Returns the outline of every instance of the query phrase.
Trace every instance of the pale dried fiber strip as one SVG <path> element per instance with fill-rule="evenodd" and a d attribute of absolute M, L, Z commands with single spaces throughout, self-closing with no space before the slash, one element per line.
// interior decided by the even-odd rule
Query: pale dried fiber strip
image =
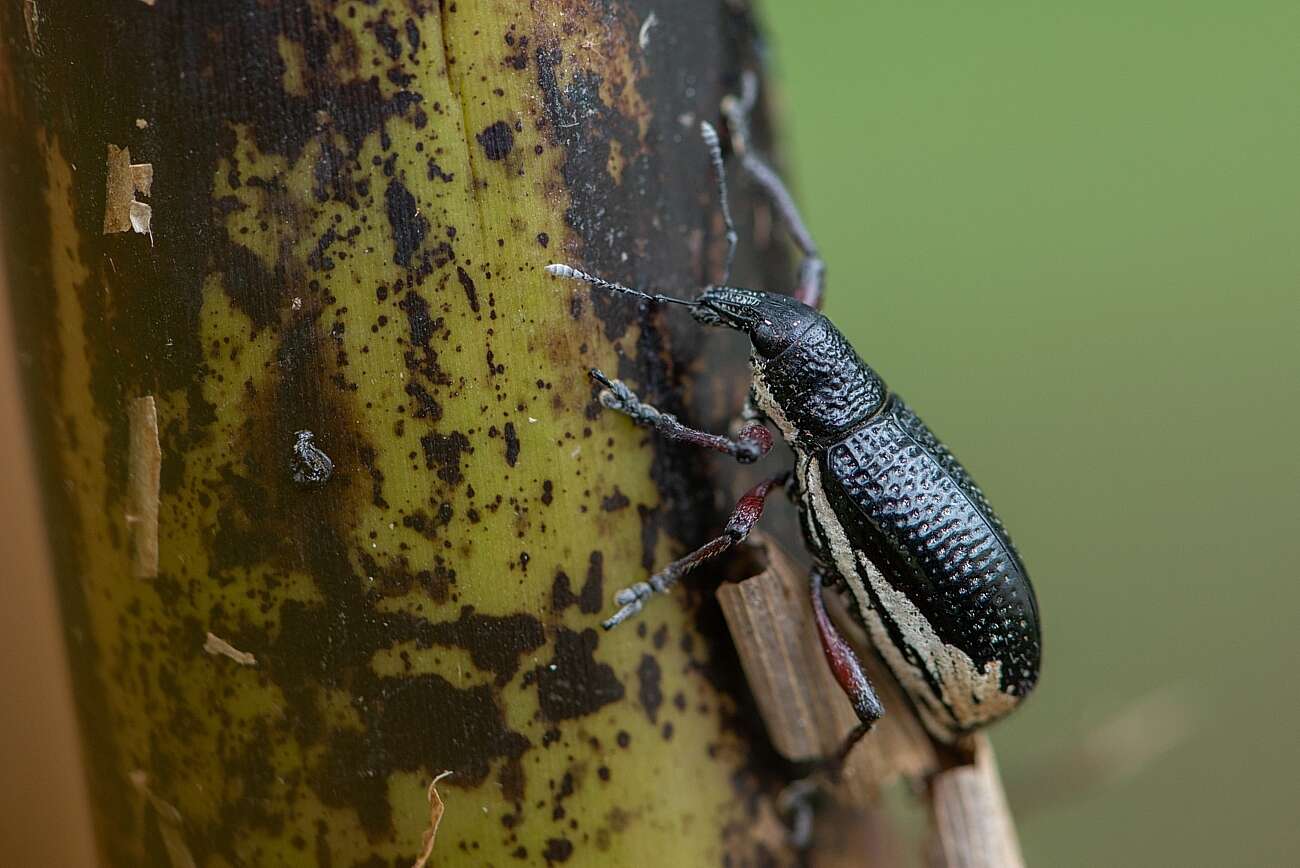
<path fill-rule="evenodd" d="M 131 533 L 133 575 L 141 578 L 157 577 L 159 561 L 159 510 L 161 463 L 161 454 L 156 406 L 153 396 L 144 396 L 131 401 L 128 412 L 129 435 L 128 446 L 128 512 L 126 517 Z"/>

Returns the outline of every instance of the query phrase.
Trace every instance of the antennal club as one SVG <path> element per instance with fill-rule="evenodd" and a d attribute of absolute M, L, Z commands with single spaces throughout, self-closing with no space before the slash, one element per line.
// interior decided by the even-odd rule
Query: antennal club
<path fill-rule="evenodd" d="M 651 294 L 600 278 L 567 265 L 558 263 L 547 265 L 544 269 L 549 273 L 558 277 L 585 282 L 600 288 L 631 295 L 644 299 L 653 303 L 672 303 L 692 307 L 698 306 L 698 302 L 681 299 L 661 294 Z"/>

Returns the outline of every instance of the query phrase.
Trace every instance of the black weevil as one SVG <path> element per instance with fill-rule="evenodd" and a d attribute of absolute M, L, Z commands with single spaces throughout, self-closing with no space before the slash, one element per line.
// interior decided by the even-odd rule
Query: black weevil
<path fill-rule="evenodd" d="M 624 384 L 593 369 L 603 405 L 673 439 L 717 450 L 748 464 L 767 453 L 773 440 L 764 423 L 773 423 L 794 452 L 796 467 L 755 486 L 740 499 L 722 535 L 615 597 L 620 610 L 604 624 L 608 629 L 635 615 L 649 596 L 666 591 L 686 572 L 740 542 L 754 526 L 773 487 L 785 485 L 798 505 L 804 538 L 816 562 L 809 585 L 819 636 L 829 665 L 861 721 L 838 755 L 839 760 L 884 712 L 855 654 L 827 616 L 822 597 L 826 585 L 849 589 L 852 615 L 864 626 L 879 654 L 904 688 L 930 734 L 947 743 L 1007 715 L 1033 689 L 1039 674 L 1041 643 L 1037 602 L 1021 559 L 980 489 L 947 448 L 859 356 L 837 328 L 818 311 L 825 267 L 788 191 L 773 169 L 747 147 L 747 117 L 756 97 L 756 77 L 747 75 L 741 98 L 728 98 L 722 106 L 734 155 L 771 201 L 804 256 L 794 297 L 724 285 L 711 286 L 693 301 L 643 293 L 560 264 L 548 266 L 550 273 L 658 302 L 685 304 L 699 323 L 736 329 L 750 336 L 753 377 L 742 428 L 734 438 L 697 431 L 640 400 Z M 706 122 L 700 127 L 714 165 L 728 237 L 727 276 L 736 245 L 718 135 Z"/>

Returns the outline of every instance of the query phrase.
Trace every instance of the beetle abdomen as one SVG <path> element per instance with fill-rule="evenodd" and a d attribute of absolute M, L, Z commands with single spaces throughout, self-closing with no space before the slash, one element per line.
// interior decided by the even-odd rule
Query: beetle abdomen
<path fill-rule="evenodd" d="M 914 700 L 932 731 L 948 737 L 989 723 L 1009 712 L 1037 681 L 1040 656 L 1038 614 L 1032 588 L 1018 556 L 984 496 L 958 462 L 899 398 L 893 396 L 873 420 L 825 449 L 816 471 L 806 473 L 811 505 L 821 496 L 836 520 L 832 521 L 815 508 L 823 545 L 854 594 L 861 616 L 880 652 Z"/>

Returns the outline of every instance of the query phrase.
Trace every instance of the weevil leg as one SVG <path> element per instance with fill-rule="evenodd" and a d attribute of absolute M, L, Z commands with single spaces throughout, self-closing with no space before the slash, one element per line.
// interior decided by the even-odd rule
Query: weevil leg
<path fill-rule="evenodd" d="M 724 98 L 721 111 L 726 118 L 733 152 L 740 157 L 742 165 L 772 202 L 780 218 L 804 257 L 799 269 L 799 281 L 795 293 L 796 298 L 811 307 L 820 309 L 825 275 L 825 264 L 793 198 L 785 184 L 773 168 L 749 147 L 749 116 L 757 100 L 758 76 L 752 70 L 743 73 L 741 95 Z"/>
<path fill-rule="evenodd" d="M 835 626 L 826 611 L 824 600 L 824 586 L 830 574 L 821 566 L 813 568 L 810 577 L 810 593 L 815 622 L 824 654 L 835 680 L 848 697 L 852 707 L 860 722 L 849 734 L 837 752 L 828 762 L 829 770 L 833 778 L 838 776 L 849 753 L 857 743 L 883 715 L 884 709 L 854 651 Z"/>
<path fill-rule="evenodd" d="M 639 613 L 647 599 L 655 594 L 667 592 L 687 573 L 696 567 L 722 554 L 743 540 L 751 531 L 762 514 L 766 499 L 774 487 L 784 485 L 788 471 L 757 484 L 743 495 L 736 504 L 722 534 L 656 573 L 647 580 L 619 591 L 613 601 L 621 608 L 602 624 L 605 629 L 611 629 Z"/>
<path fill-rule="evenodd" d="M 715 128 L 706 121 L 701 121 L 700 126 L 701 135 L 708 150 L 715 178 L 728 246 L 723 272 L 719 285 L 725 285 L 729 282 L 738 242 L 738 235 L 731 212 L 725 170 L 720 141 Z"/>
<path fill-rule="evenodd" d="M 592 369 L 589 375 L 604 387 L 599 396 L 602 405 L 612 410 L 625 414 L 638 424 L 653 429 L 669 439 L 707 448 L 734 457 L 739 463 L 752 463 L 767 454 L 773 443 L 772 433 L 761 424 L 755 423 L 744 426 L 734 438 L 705 432 L 685 426 L 674 416 L 643 402 L 620 380 L 612 380 L 597 369 Z"/>
<path fill-rule="evenodd" d="M 883 715 L 884 710 L 853 649 L 838 631 L 826 610 L 824 602 L 824 586 L 836 578 L 831 572 L 818 564 L 810 573 L 809 588 L 815 623 L 822 648 L 833 675 L 848 697 L 859 721 L 834 754 L 823 761 L 807 776 L 791 782 L 778 796 L 778 810 L 789 819 L 789 834 L 791 845 L 801 850 L 810 844 L 816 800 L 838 779 L 851 750 Z"/>

